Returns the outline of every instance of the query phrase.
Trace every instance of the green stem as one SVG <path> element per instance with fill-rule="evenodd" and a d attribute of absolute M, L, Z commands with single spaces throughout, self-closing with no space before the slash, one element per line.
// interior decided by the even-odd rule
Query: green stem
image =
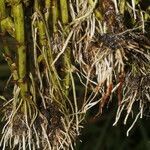
<path fill-rule="evenodd" d="M 54 33 L 57 32 L 58 29 L 57 28 L 58 14 L 58 7 L 57 0 L 53 0 L 55 1 L 52 1 L 52 19 L 53 27 L 53 31 Z"/>
<path fill-rule="evenodd" d="M 48 25 L 50 14 L 51 0 L 45 0 L 45 10 L 46 8 L 45 18 L 47 25 Z"/>
<path fill-rule="evenodd" d="M 124 15 L 125 10 L 126 0 L 120 0 L 119 5 L 119 9 L 121 14 Z"/>
<path fill-rule="evenodd" d="M 62 67 L 64 72 L 63 83 L 63 87 L 65 95 L 68 96 L 69 92 L 70 83 L 71 83 L 70 75 L 69 71 L 71 67 L 71 53 L 70 48 L 67 47 L 65 52 L 63 56 L 63 65 Z M 60 0 L 61 14 L 62 22 L 65 28 L 65 25 L 69 23 L 69 17 L 68 12 L 67 1 L 65 0 Z M 66 32 L 69 33 L 69 29 L 67 27 Z M 64 37 L 66 33 L 64 31 Z"/>
<path fill-rule="evenodd" d="M 67 0 L 60 0 L 60 4 L 61 14 L 62 22 L 63 24 L 67 24 L 69 20 L 68 11 Z"/>
<path fill-rule="evenodd" d="M 25 78 L 26 78 L 27 71 L 26 70 L 26 54 L 25 41 L 24 24 L 24 14 L 23 7 L 22 3 L 18 0 L 15 0 L 15 4 L 10 6 L 12 6 L 12 11 L 14 20 L 15 30 L 15 38 L 17 42 L 17 57 L 18 61 L 17 63 L 19 79 L 18 82 L 21 90 L 21 94 L 22 98 L 25 98 L 28 91 L 27 86 L 27 82 Z"/>
<path fill-rule="evenodd" d="M 0 21 L 5 18 L 6 18 L 7 14 L 6 16 L 6 13 L 5 0 L 0 0 Z"/>
<path fill-rule="evenodd" d="M 35 6 L 34 4 L 35 10 L 38 14 L 39 14 L 40 18 L 41 19 L 37 20 L 37 24 L 39 37 L 39 41 L 41 50 L 43 51 L 42 54 L 48 70 L 48 75 L 49 73 L 50 80 L 52 83 L 53 88 L 54 88 L 57 95 L 55 95 L 56 99 L 57 102 L 62 100 L 63 99 L 59 97 L 62 97 L 62 91 L 63 93 L 62 89 L 59 79 L 58 74 L 56 70 L 55 66 L 53 66 L 51 65 L 53 61 L 53 57 L 51 49 L 50 40 L 50 39 L 47 27 L 46 22 L 42 14 L 41 13 L 39 7 L 40 9 L 39 2 L 36 0 L 35 1 Z"/>

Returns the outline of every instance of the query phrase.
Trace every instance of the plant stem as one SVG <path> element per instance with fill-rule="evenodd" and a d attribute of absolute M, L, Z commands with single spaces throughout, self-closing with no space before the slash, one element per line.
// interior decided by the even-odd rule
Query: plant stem
<path fill-rule="evenodd" d="M 17 66 L 19 78 L 18 83 L 21 90 L 21 94 L 22 98 L 25 98 L 28 91 L 26 78 L 27 71 L 26 70 L 26 54 L 25 41 L 24 24 L 24 14 L 23 7 L 22 3 L 18 0 L 15 0 L 15 4 L 13 5 L 12 3 L 11 7 L 12 5 L 12 11 L 14 20 L 15 30 L 15 38 L 17 42 L 17 60 L 18 58 Z"/>
<path fill-rule="evenodd" d="M 69 20 L 68 11 L 67 0 L 60 0 L 61 16 L 63 24 L 67 24 Z"/>
<path fill-rule="evenodd" d="M 7 14 L 6 16 L 6 13 L 5 0 L 1 0 L 0 3 L 0 21 L 5 18 L 6 18 Z"/>
<path fill-rule="evenodd" d="M 70 82 L 71 84 L 70 74 L 69 72 L 71 68 L 71 53 L 70 48 L 67 47 L 65 52 L 63 56 L 63 64 L 62 68 L 63 66 L 64 75 L 63 80 L 64 78 L 63 83 L 63 88 L 66 96 L 68 96 L 69 92 Z M 61 14 L 62 21 L 64 28 L 65 26 L 65 25 L 69 23 L 69 17 L 68 12 L 67 1 L 65 0 L 60 0 Z M 63 35 L 64 35 L 64 38 L 66 33 L 69 33 L 69 29 L 67 28 Z"/>
<path fill-rule="evenodd" d="M 56 33 L 58 29 L 57 28 L 58 14 L 58 5 L 57 0 L 53 0 L 55 1 L 52 1 L 52 18 L 53 28 L 53 32 Z"/>
<path fill-rule="evenodd" d="M 39 41 L 41 50 L 47 70 L 49 77 L 50 82 L 51 80 L 51 85 L 52 85 L 55 92 L 54 96 L 57 102 L 60 103 L 61 103 L 62 97 L 63 94 L 61 93 L 63 92 L 62 89 L 59 79 L 58 74 L 56 70 L 55 66 L 53 66 L 51 65 L 53 61 L 53 55 L 52 55 L 50 39 L 49 34 L 46 23 L 45 19 L 42 14 L 40 10 L 40 5 L 39 1 L 35 0 L 35 2 L 34 6 L 35 10 L 38 14 L 40 19 L 37 20 L 37 24 L 39 37 Z"/>
<path fill-rule="evenodd" d="M 123 16 L 124 14 L 126 2 L 126 0 L 120 0 L 119 5 L 120 12 Z"/>
<path fill-rule="evenodd" d="M 45 0 L 45 10 L 46 8 L 45 18 L 47 25 L 48 25 L 50 14 L 51 0 Z"/>

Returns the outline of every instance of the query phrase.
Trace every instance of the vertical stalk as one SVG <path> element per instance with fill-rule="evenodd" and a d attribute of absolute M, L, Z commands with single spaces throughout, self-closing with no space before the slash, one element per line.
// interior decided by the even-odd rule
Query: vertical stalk
<path fill-rule="evenodd" d="M 71 67 L 70 65 L 71 63 L 71 57 L 70 59 L 71 55 L 70 48 L 67 48 L 63 56 L 63 65 L 64 75 L 63 88 L 66 95 L 67 97 L 69 93 L 70 80 L 71 82 L 70 78 L 70 74 L 69 71 Z M 68 0 L 60 0 L 61 17 L 64 28 L 67 23 L 68 25 L 69 19 L 68 10 L 67 1 Z M 67 27 L 66 32 L 69 32 L 69 30 Z M 64 31 L 64 37 L 66 33 Z"/>
<path fill-rule="evenodd" d="M 64 25 L 68 23 L 69 19 L 68 11 L 67 0 L 60 0 L 60 4 L 61 14 L 62 21 Z"/>
<path fill-rule="evenodd" d="M 60 102 L 60 97 L 58 96 L 62 96 L 62 89 L 57 72 L 55 66 L 53 66 L 51 65 L 53 61 L 53 57 L 51 49 L 49 33 L 48 32 L 47 25 L 45 19 L 41 13 L 40 10 L 40 4 L 38 0 L 35 0 L 35 4 L 34 5 L 35 11 L 39 14 L 40 18 L 40 19 L 37 20 L 37 24 L 38 30 L 39 39 L 40 47 L 43 52 L 42 51 L 42 55 L 44 55 L 44 60 L 46 64 L 48 71 L 49 77 L 50 77 L 49 79 L 52 83 L 52 85 L 55 90 L 56 93 L 57 91 L 57 95 L 55 95 L 55 96 L 58 102 L 59 100 Z"/>
<path fill-rule="evenodd" d="M 58 14 L 58 5 L 57 0 L 53 0 L 52 3 L 52 17 L 53 31 L 54 33 L 57 32 L 57 28 Z"/>
<path fill-rule="evenodd" d="M 120 0 L 119 3 L 119 9 L 121 14 L 124 15 L 125 8 L 126 0 Z"/>
<path fill-rule="evenodd" d="M 0 21 L 5 18 L 6 18 L 6 13 L 5 2 L 6 1 L 2 0 L 0 2 Z"/>
<path fill-rule="evenodd" d="M 45 19 L 48 26 L 48 23 L 50 15 L 50 10 L 51 4 L 51 0 L 45 0 L 45 10 L 46 8 Z"/>
<path fill-rule="evenodd" d="M 73 77 L 71 70 L 71 49 L 68 47 L 67 47 L 64 53 L 63 58 L 63 67 L 62 65 L 64 73 L 63 84 L 63 89 L 66 96 L 69 96 L 69 88 L 71 83 L 72 87 L 73 95 L 74 104 L 75 108 L 74 109 L 76 116 L 75 114 L 76 126 L 76 131 L 78 134 L 79 128 L 78 130 L 79 124 L 79 119 L 77 113 L 78 115 L 78 109 L 76 96 L 76 92 L 75 85 Z M 66 29 L 63 34 L 64 38 L 67 34 L 68 35 L 70 29 L 65 27 L 65 25 L 69 23 L 69 13 L 67 5 L 67 0 L 60 0 L 61 11 L 61 15 L 63 26 Z"/>
<path fill-rule="evenodd" d="M 21 2 L 19 1 L 21 0 L 17 0 L 13 1 L 16 2 L 10 6 L 12 6 L 12 11 L 14 20 L 15 30 L 15 38 L 17 42 L 17 57 L 18 61 L 17 63 L 19 79 L 18 82 L 21 90 L 21 94 L 22 98 L 25 98 L 27 93 L 27 82 L 25 78 L 27 73 L 26 68 L 26 53 L 25 42 L 24 19 L 24 15 L 23 6 Z"/>

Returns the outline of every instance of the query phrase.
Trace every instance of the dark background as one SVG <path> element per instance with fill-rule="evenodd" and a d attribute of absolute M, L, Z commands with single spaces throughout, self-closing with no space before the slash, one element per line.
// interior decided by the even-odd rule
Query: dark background
<path fill-rule="evenodd" d="M 104 114 L 95 122 L 90 121 L 87 117 L 87 121 L 84 126 L 85 126 L 81 133 L 80 140 L 78 138 L 78 144 L 77 142 L 76 150 L 150 150 L 150 120 L 149 116 L 146 116 L 141 119 L 138 120 L 135 125 L 129 133 L 128 137 L 126 136 L 126 132 L 134 120 L 131 116 L 126 125 L 123 124 L 123 117 L 122 117 L 117 125 L 118 126 L 113 126 L 113 125 L 115 118 L 116 109 L 112 108 L 109 109 L 105 108 L 106 109 Z M 90 110 L 94 112 L 94 108 Z"/>

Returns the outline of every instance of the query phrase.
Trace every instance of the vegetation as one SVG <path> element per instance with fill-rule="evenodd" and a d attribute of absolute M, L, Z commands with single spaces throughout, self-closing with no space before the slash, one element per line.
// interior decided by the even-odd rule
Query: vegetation
<path fill-rule="evenodd" d="M 7 93 L 0 97 L 3 102 L 1 112 L 4 115 L 2 120 L 4 123 L 2 131 L 1 145 L 3 149 L 9 148 L 26 149 L 74 149 L 74 144 L 76 139 L 79 135 L 87 113 L 89 109 L 96 105 L 100 107 L 94 115 L 93 120 L 99 118 L 103 111 L 104 107 L 113 101 L 117 101 L 115 104 L 116 115 L 114 125 L 118 123 L 119 119 L 124 116 L 124 124 L 126 124 L 130 116 L 134 118 L 133 122 L 127 131 L 127 136 L 138 118 L 142 118 L 145 113 L 149 111 L 150 93 L 150 44 L 149 35 L 150 5 L 145 6 L 146 1 L 136 0 L 46 0 L 0 0 L 0 32 L 3 49 L 3 56 L 9 67 L 11 74 L 7 85 L 9 89 Z"/>

